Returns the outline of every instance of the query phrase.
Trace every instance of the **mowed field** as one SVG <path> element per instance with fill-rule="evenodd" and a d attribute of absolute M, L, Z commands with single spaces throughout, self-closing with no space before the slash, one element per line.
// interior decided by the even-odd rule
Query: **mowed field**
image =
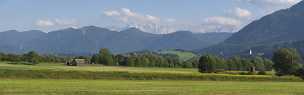
<path fill-rule="evenodd" d="M 117 72 L 121 72 L 140 73 L 168 73 L 187 74 L 200 74 L 197 69 L 193 69 L 177 68 L 153 68 L 135 67 L 127 67 L 109 66 L 95 65 L 77 66 L 66 66 L 62 63 L 43 63 L 35 65 L 24 65 L 6 64 L 9 62 L 0 62 L 0 69 L 23 70 L 41 70 L 60 71 L 82 71 L 101 72 L 109 72 L 113 71 Z"/>
<path fill-rule="evenodd" d="M 304 83 L 300 82 L 238 82 L 200 81 L 174 81 L 162 80 L 164 81 L 156 80 L 151 80 L 147 81 L 139 80 L 51 80 L 14 80 L 4 79 L 0 81 L 0 94 L 3 95 L 304 95 Z"/>
<path fill-rule="evenodd" d="M 169 68 L 152 68 L 130 67 L 112 67 L 97 65 L 80 66 L 74 67 L 64 66 L 64 64 L 52 63 L 43 63 L 36 65 L 21 65 L 7 64 L 4 62 L 0 64 L 0 95 L 304 95 L 304 83 L 298 78 L 290 76 L 286 77 L 276 77 L 270 74 L 268 75 L 237 75 L 237 72 L 231 72 L 220 74 L 201 74 L 195 69 Z"/>

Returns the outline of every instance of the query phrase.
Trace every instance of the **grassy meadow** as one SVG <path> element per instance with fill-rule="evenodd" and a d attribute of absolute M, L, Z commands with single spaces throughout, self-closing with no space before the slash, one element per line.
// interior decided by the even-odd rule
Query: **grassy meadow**
<path fill-rule="evenodd" d="M 233 82 L 225 81 L 227 82 L 209 81 L 179 81 L 167 80 L 163 81 L 157 80 L 151 80 L 147 81 L 139 80 L 51 80 L 9 80 L 5 79 L 0 81 L 0 94 L 3 95 L 304 95 L 304 83 L 300 82 Z"/>
<path fill-rule="evenodd" d="M 43 63 L 36 65 L 25 65 L 7 64 L 6 62 L 0 63 L 0 95 L 304 95 L 304 84 L 301 79 L 292 76 L 282 77 L 274 77 L 270 71 L 268 75 L 238 75 L 239 72 L 228 72 L 217 74 L 201 74 L 195 69 L 169 68 L 152 68 L 130 67 L 112 67 L 97 65 L 92 65 L 72 67 L 56 63 Z"/>
<path fill-rule="evenodd" d="M 201 74 L 195 69 L 173 68 L 153 68 L 135 67 L 127 67 L 109 66 L 95 65 L 77 66 L 66 66 L 65 64 L 61 63 L 43 63 L 35 65 L 25 65 L 17 64 L 19 65 L 11 64 L 6 64 L 9 62 L 3 62 L 1 63 L 0 64 L 0 69 L 6 69 L 8 68 L 12 70 L 41 70 L 60 71 L 82 71 L 101 72 L 109 72 L 113 71 L 118 72 L 127 72 L 134 73 L 138 72 L 147 73 L 173 73 L 196 74 Z"/>
<path fill-rule="evenodd" d="M 170 68 L 152 68 L 130 67 L 111 67 L 99 65 L 77 66 L 76 67 L 70 66 L 65 66 L 64 64 L 52 63 L 43 63 L 36 65 L 19 65 L 2 63 L 0 66 L 0 78 L 17 79 L 89 79 L 93 80 L 98 79 L 115 79 L 122 80 L 120 79 L 127 80 L 194 80 L 217 81 L 293 81 L 291 82 L 303 81 L 299 78 L 291 76 L 283 77 L 279 77 L 269 74 L 271 75 L 239 75 L 238 72 L 230 72 L 215 74 L 203 74 L 199 73 L 196 69 Z"/>

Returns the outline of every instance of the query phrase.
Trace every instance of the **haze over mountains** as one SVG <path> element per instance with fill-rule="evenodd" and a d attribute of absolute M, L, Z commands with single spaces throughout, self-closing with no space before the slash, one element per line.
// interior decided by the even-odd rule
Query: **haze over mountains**
<path fill-rule="evenodd" d="M 278 11 L 264 17 L 259 20 L 253 22 L 248 25 L 238 32 L 234 34 L 229 38 L 223 42 L 215 46 L 210 47 L 202 50 L 202 52 L 207 53 L 211 53 L 220 54 L 226 56 L 236 55 L 243 54 L 249 54 L 249 50 L 252 50 L 255 54 L 259 54 L 263 55 L 270 56 L 272 51 L 278 48 L 285 47 L 297 48 L 299 50 L 304 54 L 304 26 L 303 28 L 304 22 L 304 1 L 302 1 L 295 5 L 290 8 Z"/>
<path fill-rule="evenodd" d="M 135 28 L 131 28 L 118 32 L 107 29 L 94 26 L 87 26 L 79 29 L 69 28 L 50 32 L 46 33 L 38 30 L 20 32 L 13 30 L 2 32 L 0 32 L 0 51 L 10 53 L 21 53 L 33 50 L 41 53 L 56 54 L 81 55 L 93 54 L 97 52 L 100 48 L 108 48 L 112 51 L 116 53 L 122 53 L 136 51 L 147 50 L 172 49 L 178 49 L 191 50 L 204 48 L 209 46 L 214 45 L 222 41 L 231 36 L 231 33 L 194 33 L 187 31 L 178 31 L 174 33 L 166 34 L 153 34 L 147 33 Z"/>

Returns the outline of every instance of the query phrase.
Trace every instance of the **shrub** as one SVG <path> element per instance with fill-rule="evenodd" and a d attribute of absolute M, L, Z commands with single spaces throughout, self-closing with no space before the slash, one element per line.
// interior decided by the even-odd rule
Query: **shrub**
<path fill-rule="evenodd" d="M 17 64 L 21 64 L 18 62 L 10 62 L 6 64 L 15 64 L 13 65 Z"/>
<path fill-rule="evenodd" d="M 247 75 L 249 73 L 245 72 L 241 72 L 238 74 L 243 75 Z"/>
<path fill-rule="evenodd" d="M 258 73 L 254 72 L 248 72 L 247 75 L 256 75 Z"/>
<path fill-rule="evenodd" d="M 303 79 L 304 81 L 304 68 L 300 68 L 302 69 L 297 70 L 296 75 L 297 76 Z"/>
<path fill-rule="evenodd" d="M 257 75 L 257 73 L 255 72 L 240 72 L 239 75 Z"/>
<path fill-rule="evenodd" d="M 10 63 L 6 63 L 8 64 L 21 65 L 36 65 L 38 63 L 26 62 L 8 62 Z"/>
<path fill-rule="evenodd" d="M 266 75 L 268 74 L 264 71 L 260 71 L 259 70 L 258 75 Z"/>

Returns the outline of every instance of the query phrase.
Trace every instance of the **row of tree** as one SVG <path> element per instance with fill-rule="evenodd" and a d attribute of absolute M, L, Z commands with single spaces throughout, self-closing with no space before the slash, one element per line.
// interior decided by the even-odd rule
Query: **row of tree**
<path fill-rule="evenodd" d="M 241 71 L 251 71 L 255 70 L 260 71 L 270 71 L 274 69 L 276 73 L 276 75 L 280 76 L 291 75 L 299 76 L 304 79 L 304 68 L 302 63 L 301 65 L 302 59 L 302 58 L 296 49 L 287 48 L 283 48 L 276 51 L 275 51 L 271 60 L 265 58 L 259 57 L 244 58 L 236 57 L 231 58 L 226 60 L 217 56 L 211 55 L 207 55 L 203 56 L 200 58 L 198 67 L 200 72 L 205 73 L 212 73 L 224 70 Z"/>
<path fill-rule="evenodd" d="M 196 67 L 196 64 L 194 63 L 184 62 L 183 63 L 177 55 L 164 54 L 160 54 L 152 52 L 148 52 L 132 53 L 115 55 L 111 54 L 111 52 L 107 49 L 101 49 L 98 54 L 93 55 L 91 59 L 91 62 L 94 64 L 101 64 L 111 66 L 122 66 L 141 67 L 159 67 L 184 68 L 189 68 Z"/>
<path fill-rule="evenodd" d="M 304 78 L 304 69 L 302 63 L 302 58 L 299 53 L 295 49 L 285 48 L 280 49 L 274 52 L 272 60 L 256 56 L 248 57 L 244 58 L 238 57 L 234 57 L 226 59 L 213 55 L 205 55 L 199 58 L 193 58 L 187 61 L 181 61 L 177 55 L 163 54 L 152 52 L 129 53 L 125 54 L 113 55 L 109 50 L 104 48 L 100 50 L 98 54 L 96 54 L 91 57 L 80 57 L 90 60 L 92 64 L 101 64 L 109 66 L 121 66 L 144 67 L 159 67 L 182 68 L 191 68 L 198 67 L 200 72 L 205 73 L 212 73 L 220 71 L 270 71 L 274 69 L 276 71 L 276 75 L 280 76 L 289 75 L 295 75 Z M 34 64 L 41 62 L 64 62 L 69 59 L 65 57 L 60 57 L 49 55 L 40 55 L 37 53 L 33 51 L 21 55 L 0 53 L 0 61 L 21 62 L 26 62 Z"/>
<path fill-rule="evenodd" d="M 197 62 L 196 58 L 192 59 L 188 61 L 184 61 L 180 60 L 179 56 L 170 54 L 163 54 L 152 52 L 144 51 L 146 52 L 137 52 L 122 54 L 115 55 L 110 52 L 111 51 L 105 48 L 102 48 L 98 53 L 90 57 L 86 56 L 81 56 L 75 57 L 73 58 L 80 59 L 85 59 L 91 62 L 91 64 L 100 64 L 108 66 L 121 66 L 142 67 L 160 67 L 181 68 L 193 68 L 197 67 L 198 62 Z M 63 57 L 51 55 L 41 55 L 33 51 L 23 54 L 10 54 L 0 53 L 0 61 L 16 62 L 20 63 L 25 62 L 33 64 L 37 64 L 43 62 L 50 62 L 59 63 L 70 61 L 72 57 Z"/>
<path fill-rule="evenodd" d="M 18 62 L 26 62 L 34 64 L 37 64 L 41 62 L 65 62 L 65 58 L 61 57 L 59 57 L 52 55 L 40 55 L 37 53 L 33 51 L 30 51 L 30 52 L 20 55 L 14 54 L 10 54 L 0 53 L 0 61 Z"/>
<path fill-rule="evenodd" d="M 203 73 L 214 73 L 220 71 L 249 71 L 253 70 L 262 71 L 271 71 L 272 69 L 273 62 L 270 60 L 266 58 L 258 57 L 250 57 L 244 58 L 238 57 L 234 57 L 227 59 L 222 58 L 214 55 L 204 55 L 199 59 L 199 63 L 198 68 L 199 66 L 199 71 Z"/>

